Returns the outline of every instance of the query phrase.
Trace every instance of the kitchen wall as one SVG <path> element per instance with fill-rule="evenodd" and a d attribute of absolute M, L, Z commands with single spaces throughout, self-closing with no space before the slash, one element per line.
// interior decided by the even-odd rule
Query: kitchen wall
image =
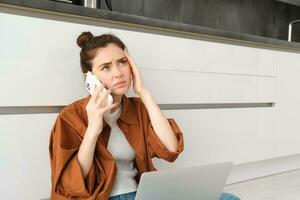
<path fill-rule="evenodd" d="M 150 90 L 158 104 L 166 106 L 162 110 L 168 117 L 175 118 L 184 135 L 185 141 L 185 150 L 175 163 L 170 164 L 156 159 L 155 164 L 159 169 L 227 161 L 234 161 L 233 172 L 239 171 L 229 177 L 230 182 L 241 181 L 299 168 L 300 139 L 299 135 L 300 127 L 297 117 L 300 111 L 298 89 L 300 83 L 298 78 L 300 61 L 299 54 L 257 47 L 253 47 L 203 40 L 199 37 L 191 38 L 147 29 L 133 29 L 113 26 L 91 19 L 75 19 L 69 16 L 59 16 L 52 13 L 39 13 L 35 15 L 34 11 L 22 11 L 0 8 L 0 20 L 2 28 L 0 42 L 6 48 L 0 48 L 0 64 L 1 68 L 0 89 L 2 95 L 0 99 L 0 134 L 1 186 L 0 199 L 41 199 L 50 197 L 50 169 L 48 145 L 51 128 L 60 109 L 72 102 L 87 95 L 83 85 L 83 79 L 79 64 L 79 48 L 76 44 L 76 38 L 81 32 L 89 30 L 96 35 L 109 32 L 116 34 L 126 43 L 142 74 L 145 84 Z M 271 159 L 277 159 L 276 163 L 269 168 L 261 170 L 266 162 Z M 292 162 L 286 162 L 286 157 L 295 156 Z M 251 162 L 251 167 L 236 171 Z M 253 175 L 255 169 L 261 172 Z M 131 90 L 129 96 L 133 95 Z"/>
<path fill-rule="evenodd" d="M 112 0 L 112 4 L 113 10 L 132 14 L 155 18 L 203 26 L 230 31 L 279 39 L 287 40 L 288 34 L 288 26 L 289 22 L 296 19 L 300 19 L 300 7 L 273 0 L 198 0 L 116 0 Z M 293 36 L 294 40 L 300 42 L 300 23 L 294 26 Z M 102 0 L 101 5 L 102 9 L 107 9 L 104 0 Z"/>

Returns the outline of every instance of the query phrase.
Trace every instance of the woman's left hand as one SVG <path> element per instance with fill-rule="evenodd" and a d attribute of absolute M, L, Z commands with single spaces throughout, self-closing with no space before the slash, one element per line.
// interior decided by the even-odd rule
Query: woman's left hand
<path fill-rule="evenodd" d="M 136 95 L 138 95 L 140 97 L 146 90 L 142 82 L 141 75 L 137 67 L 133 61 L 132 57 L 130 56 L 126 50 L 124 50 L 124 53 L 126 57 L 127 61 L 128 61 L 131 68 L 132 73 L 133 85 L 133 89 Z"/>

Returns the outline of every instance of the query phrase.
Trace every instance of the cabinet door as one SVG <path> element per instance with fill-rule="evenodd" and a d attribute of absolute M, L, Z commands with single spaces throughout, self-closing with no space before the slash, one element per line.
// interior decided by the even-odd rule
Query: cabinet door
<path fill-rule="evenodd" d="M 271 50 L 234 45 L 212 42 L 176 37 L 155 34 L 115 29 L 112 29 L 112 32 L 123 40 L 127 45 L 130 52 L 134 55 L 139 66 L 143 68 L 160 69 L 201 72 L 216 73 L 268 76 L 276 76 L 276 53 Z"/>
<path fill-rule="evenodd" d="M 220 162 L 233 161 L 235 165 L 267 159 L 274 158 L 275 154 L 274 131 L 275 117 L 273 108 L 236 108 L 232 109 L 204 109 L 182 110 L 165 110 L 164 114 L 170 118 L 175 118 L 177 123 L 184 135 L 184 150 L 175 163 L 168 163 L 161 160 L 155 160 L 156 164 L 159 168 L 180 167 Z"/>
<path fill-rule="evenodd" d="M 57 114 L 28 114 L 26 115 L 0 115 L 0 128 L 1 126 L 0 143 L 1 148 L 0 152 L 1 168 L 0 174 L 1 178 L 1 199 L 22 199 L 26 200 L 35 199 L 42 199 L 50 197 L 51 183 L 51 179 L 49 155 L 49 144 L 50 132 L 56 118 Z"/>
<path fill-rule="evenodd" d="M 65 105 L 88 94 L 83 85 L 83 78 L 80 66 L 80 59 L 79 55 L 80 49 L 77 45 L 76 41 L 81 32 L 89 30 L 95 34 L 109 33 L 109 29 L 95 26 L 84 25 L 73 23 L 37 18 L 29 17 L 0 13 L 1 28 L 0 39 L 1 46 L 0 51 L 1 58 L 0 61 L 0 89 L 1 93 L 0 106 L 22 106 Z"/>
<path fill-rule="evenodd" d="M 277 147 L 276 156 L 284 156 L 294 154 L 299 154 L 300 152 L 300 99 L 300 54 L 296 53 L 278 52 L 278 72 L 277 95 L 276 110 L 277 123 L 276 139 Z"/>
<path fill-rule="evenodd" d="M 276 54 L 272 51 L 260 49 L 208 42 L 154 34 L 112 29 L 112 33 L 121 38 L 127 45 L 131 54 L 142 73 L 145 83 L 153 92 L 159 103 L 250 103 L 275 102 L 276 78 Z"/>
<path fill-rule="evenodd" d="M 247 76 L 239 75 L 217 74 L 212 74 L 197 72 L 187 72 L 163 70 L 144 69 L 140 69 L 145 86 L 150 90 L 158 103 L 169 104 L 167 103 L 180 104 L 217 103 L 252 103 L 275 102 L 276 88 L 276 78 L 272 77 Z M 130 95 L 134 95 L 131 91 Z"/>

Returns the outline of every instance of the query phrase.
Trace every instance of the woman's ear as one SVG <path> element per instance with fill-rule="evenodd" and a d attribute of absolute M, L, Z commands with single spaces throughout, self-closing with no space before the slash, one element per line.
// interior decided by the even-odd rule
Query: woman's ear
<path fill-rule="evenodd" d="M 87 74 L 88 73 L 85 73 L 83 74 L 84 80 L 86 80 Z"/>

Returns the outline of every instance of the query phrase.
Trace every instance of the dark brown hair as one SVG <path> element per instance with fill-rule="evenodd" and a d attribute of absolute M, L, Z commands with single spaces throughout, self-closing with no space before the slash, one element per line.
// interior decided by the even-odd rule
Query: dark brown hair
<path fill-rule="evenodd" d="M 83 32 L 78 36 L 77 41 L 78 46 L 82 48 L 80 52 L 80 63 L 83 74 L 89 71 L 92 71 L 92 62 L 91 62 L 95 56 L 96 51 L 97 49 L 102 47 L 106 47 L 107 45 L 112 43 L 116 45 L 120 48 L 124 50 L 126 47 L 124 43 L 117 37 L 111 34 L 103 34 L 99 36 L 94 37 L 92 33 L 90 32 Z"/>

